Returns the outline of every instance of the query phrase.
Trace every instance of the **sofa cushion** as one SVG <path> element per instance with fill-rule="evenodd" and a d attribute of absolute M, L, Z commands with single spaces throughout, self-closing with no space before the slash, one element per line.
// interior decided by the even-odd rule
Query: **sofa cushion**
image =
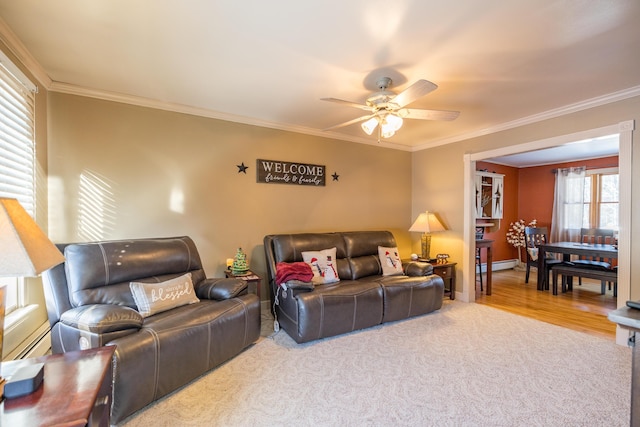
<path fill-rule="evenodd" d="M 200 302 L 196 296 L 190 272 L 179 277 L 158 283 L 152 283 L 130 282 L 130 288 L 139 311 L 143 317 L 147 317 L 157 313 L 169 310 L 180 306 Z"/>
<path fill-rule="evenodd" d="M 65 262 L 64 266 L 70 301 L 73 307 L 91 304 L 117 304 L 137 308 L 128 287 L 131 282 L 160 282 L 190 272 L 194 283 L 199 283 L 205 276 L 197 249 L 193 241 L 188 236 L 171 238 L 128 240 L 71 244 L 64 247 Z M 148 262 L 153 259 L 157 262 Z"/>
<path fill-rule="evenodd" d="M 374 281 L 344 281 L 339 284 L 317 285 L 312 292 L 303 292 L 295 294 L 294 298 L 297 302 L 297 333 L 292 337 L 299 342 L 304 342 L 326 337 L 333 336 L 376 325 L 381 323 L 383 316 L 383 299 L 381 286 Z"/>
<path fill-rule="evenodd" d="M 378 252 L 379 256 L 383 274 L 384 276 L 399 275 L 403 274 L 403 266 L 399 254 L 397 247 L 388 247 L 378 246 Z"/>
<path fill-rule="evenodd" d="M 338 282 L 340 279 L 336 267 L 336 248 L 324 249 L 320 251 L 308 251 L 302 252 L 303 261 L 310 266 L 313 273 L 313 283 L 320 284 L 325 284 Z"/>
<path fill-rule="evenodd" d="M 378 254 L 378 247 L 396 247 L 397 245 L 392 233 L 385 231 L 362 231 L 360 232 L 346 232 L 342 233 L 345 243 L 348 259 L 351 269 L 351 279 L 354 280 L 373 275 L 382 275 L 382 268 Z"/>

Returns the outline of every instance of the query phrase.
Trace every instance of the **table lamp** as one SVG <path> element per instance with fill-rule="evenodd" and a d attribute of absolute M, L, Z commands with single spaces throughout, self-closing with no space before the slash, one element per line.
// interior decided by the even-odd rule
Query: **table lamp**
<path fill-rule="evenodd" d="M 16 199 L 0 198 L 0 277 L 34 277 L 64 261 L 64 257 L 54 244 L 46 236 L 36 223 Z M 5 288 L 0 286 L 0 360 L 2 355 L 5 309 Z M 0 374 L 0 397 L 4 388 L 5 381 Z"/>
<path fill-rule="evenodd" d="M 422 232 L 421 243 L 422 258 L 428 261 L 430 260 L 430 253 L 431 233 L 434 232 L 444 231 L 445 228 L 433 212 L 426 211 L 420 214 L 408 231 L 413 232 Z"/>

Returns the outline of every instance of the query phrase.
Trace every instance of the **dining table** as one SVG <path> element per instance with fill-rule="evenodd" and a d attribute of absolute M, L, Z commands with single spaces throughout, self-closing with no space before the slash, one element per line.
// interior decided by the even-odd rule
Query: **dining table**
<path fill-rule="evenodd" d="M 542 272 L 546 271 L 546 261 L 548 252 L 562 255 L 565 262 L 570 261 L 571 255 L 599 258 L 605 258 L 618 259 L 618 247 L 610 244 L 598 244 L 562 241 L 564 242 L 546 243 L 538 245 L 538 272 Z M 537 290 L 545 290 L 545 274 L 538 273 L 537 282 Z"/>

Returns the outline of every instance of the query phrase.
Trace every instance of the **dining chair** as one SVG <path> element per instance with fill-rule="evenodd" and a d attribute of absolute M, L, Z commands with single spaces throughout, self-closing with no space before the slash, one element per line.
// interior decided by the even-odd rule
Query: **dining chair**
<path fill-rule="evenodd" d="M 528 283 L 530 273 L 530 269 L 532 266 L 537 268 L 538 264 L 538 246 L 548 242 L 548 227 L 525 227 L 525 232 L 526 264 L 525 283 Z M 562 261 L 556 259 L 551 253 L 545 253 L 545 272 L 538 272 L 538 274 L 544 274 L 543 282 L 545 290 L 549 288 L 549 274 L 553 266 L 562 263 Z"/>
<path fill-rule="evenodd" d="M 595 244 L 613 244 L 614 236 L 614 230 L 597 228 L 581 228 L 580 243 Z M 600 257 L 582 257 L 571 262 L 578 267 L 590 268 L 600 270 L 611 270 L 613 259 L 607 259 Z M 578 285 L 582 286 L 582 277 L 579 277 Z M 611 289 L 611 283 L 609 283 L 609 289 Z"/>

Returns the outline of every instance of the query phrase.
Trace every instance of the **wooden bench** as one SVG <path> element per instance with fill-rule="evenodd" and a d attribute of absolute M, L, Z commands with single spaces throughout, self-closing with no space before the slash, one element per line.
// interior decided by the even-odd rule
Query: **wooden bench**
<path fill-rule="evenodd" d="M 601 281 L 601 293 L 605 294 L 606 282 L 613 282 L 613 296 L 617 298 L 617 269 L 605 270 L 600 270 L 561 264 L 552 267 L 552 289 L 553 295 L 557 295 L 558 291 L 558 275 L 560 274 L 564 276 L 562 280 L 562 293 L 566 292 L 568 286 L 569 290 L 572 290 L 572 283 L 571 278 L 574 277 L 592 278 Z"/>

